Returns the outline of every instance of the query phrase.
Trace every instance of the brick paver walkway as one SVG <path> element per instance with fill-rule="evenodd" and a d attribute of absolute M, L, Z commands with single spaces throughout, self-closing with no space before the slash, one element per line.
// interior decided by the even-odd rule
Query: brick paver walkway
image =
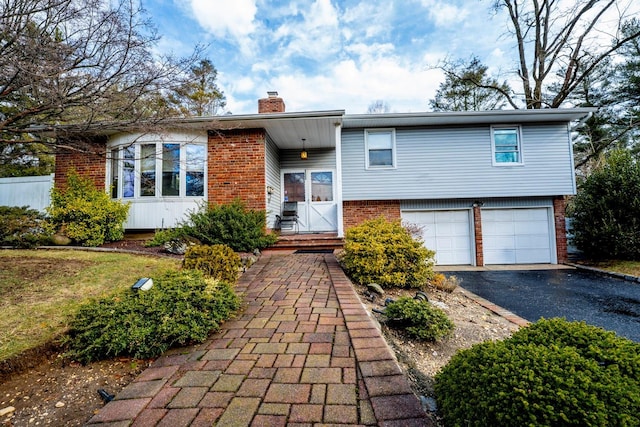
<path fill-rule="evenodd" d="M 430 425 L 385 341 L 361 304 L 349 281 L 339 267 L 333 254 L 263 254 L 258 262 L 242 275 L 236 290 L 244 294 L 246 306 L 241 315 L 223 325 L 221 331 L 202 345 L 171 351 L 156 361 L 96 414 L 87 424 L 92 427 L 157 426 L 286 426 L 339 425 L 424 426 Z"/>

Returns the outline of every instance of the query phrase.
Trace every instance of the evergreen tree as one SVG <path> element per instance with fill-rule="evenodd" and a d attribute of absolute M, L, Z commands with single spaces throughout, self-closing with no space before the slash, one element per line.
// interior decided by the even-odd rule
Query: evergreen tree
<path fill-rule="evenodd" d="M 445 71 L 446 75 L 446 81 L 441 83 L 435 96 L 429 103 L 430 107 L 435 111 L 475 111 L 501 109 L 507 105 L 506 96 L 510 90 L 506 82 L 501 83 L 487 74 L 488 67 L 482 64 L 478 57 L 473 57 L 468 64 L 460 63 Z"/>
<path fill-rule="evenodd" d="M 175 89 L 173 94 L 169 96 L 169 103 L 176 107 L 180 114 L 184 116 L 210 116 L 218 114 L 226 105 L 226 98 L 224 94 L 217 85 L 217 70 L 209 59 L 203 59 L 197 64 L 191 67 L 189 74 L 182 85 Z"/>

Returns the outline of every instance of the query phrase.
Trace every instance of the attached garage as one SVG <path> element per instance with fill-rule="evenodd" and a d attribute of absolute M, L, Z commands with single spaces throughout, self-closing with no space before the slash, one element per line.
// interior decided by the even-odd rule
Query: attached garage
<path fill-rule="evenodd" d="M 422 228 L 422 235 L 426 247 L 436 251 L 436 265 L 466 265 L 473 264 L 472 238 L 470 222 L 470 210 L 463 210 L 402 211 L 402 218 L 405 222 L 418 225 Z"/>
<path fill-rule="evenodd" d="M 550 263 L 555 262 L 555 247 L 552 230 L 550 226 L 551 208 L 521 208 L 517 209 L 482 209 L 482 228 L 484 264 L 509 264 Z"/>

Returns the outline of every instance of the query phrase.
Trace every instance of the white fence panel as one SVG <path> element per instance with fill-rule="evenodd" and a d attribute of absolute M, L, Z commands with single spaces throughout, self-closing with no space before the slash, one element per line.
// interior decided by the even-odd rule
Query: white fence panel
<path fill-rule="evenodd" d="M 43 212 L 46 207 L 50 205 L 50 193 L 54 183 L 54 174 L 42 176 L 0 178 L 0 205 L 5 206 L 28 206 L 33 209 L 36 209 Z"/>

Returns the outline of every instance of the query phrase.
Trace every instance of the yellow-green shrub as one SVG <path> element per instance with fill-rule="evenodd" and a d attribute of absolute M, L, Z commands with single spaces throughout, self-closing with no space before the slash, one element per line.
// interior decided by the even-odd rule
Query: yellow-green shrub
<path fill-rule="evenodd" d="M 51 204 L 47 209 L 51 223 L 57 230 L 61 230 L 66 236 L 82 246 L 98 246 L 106 242 L 121 240 L 124 235 L 124 222 L 127 217 L 129 206 L 111 198 L 104 190 L 97 189 L 91 180 L 81 177 L 73 171 L 68 177 L 66 189 L 53 189 L 51 193 Z"/>
<path fill-rule="evenodd" d="M 183 263 L 183 268 L 201 271 L 205 276 L 210 277 L 231 283 L 236 283 L 239 270 L 241 266 L 241 260 L 238 254 L 234 252 L 231 248 L 225 245 L 217 244 L 219 245 L 197 245 L 189 247 L 186 252 Z"/>
<path fill-rule="evenodd" d="M 353 280 L 360 284 L 377 283 L 384 287 L 419 288 L 426 284 L 427 280 L 432 277 L 435 252 L 424 247 L 421 241 L 414 239 L 408 231 L 402 227 L 400 221 L 389 221 L 380 217 L 375 219 L 369 220 L 347 230 L 345 237 L 345 244 L 341 259 L 343 267 Z"/>

